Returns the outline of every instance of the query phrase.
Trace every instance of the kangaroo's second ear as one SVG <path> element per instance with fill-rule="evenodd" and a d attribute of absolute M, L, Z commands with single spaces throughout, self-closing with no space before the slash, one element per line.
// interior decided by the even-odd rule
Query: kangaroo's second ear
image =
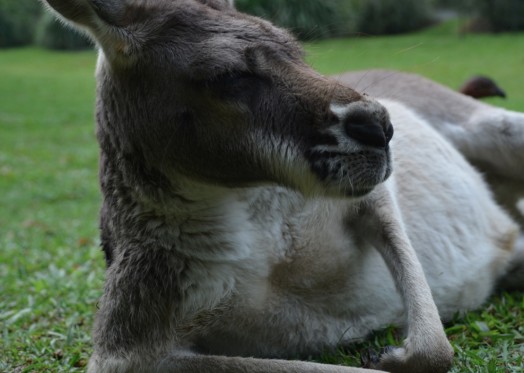
<path fill-rule="evenodd" d="M 42 0 L 50 5 L 50 7 L 66 19 L 79 25 L 87 27 L 91 31 L 96 34 L 98 30 L 103 24 L 112 25 L 118 25 L 124 17 L 125 7 L 126 2 L 121 0 Z"/>

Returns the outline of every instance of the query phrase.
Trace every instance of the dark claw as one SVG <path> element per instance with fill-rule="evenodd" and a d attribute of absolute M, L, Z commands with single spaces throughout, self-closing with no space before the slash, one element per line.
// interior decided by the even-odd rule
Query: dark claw
<path fill-rule="evenodd" d="M 379 356 L 373 349 L 369 348 L 367 349 L 362 351 L 360 354 L 361 361 L 362 367 L 367 368 L 372 368 L 376 366 L 379 362 L 380 360 Z"/>
<path fill-rule="evenodd" d="M 379 364 L 383 356 L 390 353 L 398 348 L 394 346 L 387 346 L 382 348 L 378 354 L 373 349 L 369 348 L 365 350 L 361 351 L 360 355 L 362 367 L 365 368 L 376 368 Z"/>
<path fill-rule="evenodd" d="M 388 354 L 397 349 L 397 347 L 391 346 L 387 346 L 383 348 L 382 348 L 380 352 L 379 357 L 380 359 L 384 354 Z"/>

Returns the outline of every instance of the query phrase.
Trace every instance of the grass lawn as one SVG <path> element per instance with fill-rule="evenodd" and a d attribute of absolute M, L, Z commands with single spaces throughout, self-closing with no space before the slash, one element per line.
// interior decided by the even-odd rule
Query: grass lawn
<path fill-rule="evenodd" d="M 3 201 L 0 205 L 0 372 L 83 371 L 90 353 L 90 330 L 104 278 L 104 259 L 98 247 L 97 217 L 100 200 L 97 181 L 97 150 L 93 123 L 95 54 L 91 52 L 73 53 L 53 53 L 36 49 L 0 50 L 0 193 Z M 372 67 L 393 68 L 420 73 L 455 88 L 471 75 L 481 73 L 491 75 L 508 94 L 508 100 L 492 99 L 493 104 L 524 111 L 524 34 L 485 36 L 472 35 L 460 36 L 452 32 L 455 25 L 450 24 L 423 33 L 404 36 L 329 40 L 306 45 L 309 61 L 324 74 Z M 469 314 L 446 327 L 456 351 L 455 372 L 522 372 L 524 349 L 524 299 L 521 293 L 495 295 L 483 309 Z M 359 346 L 353 351 L 322 357 L 323 361 L 358 365 Z M 397 330 L 391 329 L 374 337 L 369 344 L 376 346 L 397 343 Z"/>

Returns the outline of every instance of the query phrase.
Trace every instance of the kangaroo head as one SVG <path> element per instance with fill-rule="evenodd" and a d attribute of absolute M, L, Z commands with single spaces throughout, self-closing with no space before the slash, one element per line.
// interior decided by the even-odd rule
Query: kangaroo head
<path fill-rule="evenodd" d="M 393 131 L 386 110 L 374 101 L 315 72 L 304 63 L 302 50 L 296 40 L 285 31 L 263 20 L 239 13 L 228 0 L 46 0 L 50 6 L 77 27 L 86 30 L 99 45 L 97 119 L 103 159 L 112 158 L 114 172 L 121 172 L 132 183 L 146 179 L 152 184 L 156 174 L 164 185 L 175 185 L 178 179 L 194 180 L 212 185 L 238 186 L 277 183 L 306 192 L 322 191 L 338 195 L 358 196 L 366 193 L 390 175 L 389 141 Z"/>

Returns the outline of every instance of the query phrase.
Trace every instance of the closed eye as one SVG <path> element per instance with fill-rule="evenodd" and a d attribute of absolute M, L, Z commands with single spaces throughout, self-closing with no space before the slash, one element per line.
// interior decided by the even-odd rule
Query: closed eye
<path fill-rule="evenodd" d="M 237 73 L 230 73 L 219 75 L 208 82 L 208 87 L 218 95 L 221 99 L 237 99 L 242 100 L 257 93 L 264 84 L 265 83 L 265 79 L 249 72 L 241 72 Z"/>

